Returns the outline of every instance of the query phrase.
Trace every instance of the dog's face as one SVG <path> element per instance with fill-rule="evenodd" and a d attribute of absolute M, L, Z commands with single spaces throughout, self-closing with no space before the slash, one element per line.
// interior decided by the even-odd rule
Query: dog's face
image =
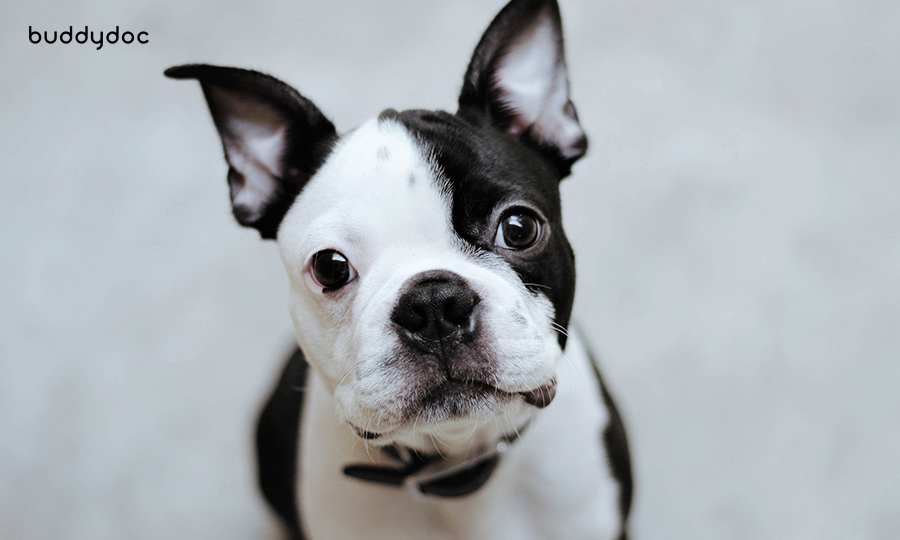
<path fill-rule="evenodd" d="M 424 434 L 434 425 L 467 418 L 510 417 L 510 424 L 553 399 L 553 377 L 562 348 L 555 314 L 568 315 L 573 285 L 573 259 L 561 227 L 556 177 L 550 167 L 531 152 L 518 150 L 519 144 L 447 114 L 424 112 L 387 113 L 342 139 L 285 216 L 277 236 L 292 283 L 291 308 L 301 346 L 333 387 L 345 419 L 368 436 L 386 434 L 392 440 L 409 437 L 414 426 Z M 456 141 L 457 148 L 447 148 L 448 141 Z"/>
<path fill-rule="evenodd" d="M 494 20 L 476 50 L 466 75 L 458 113 L 389 110 L 341 138 L 313 104 L 283 83 L 257 72 L 195 65 L 169 69 L 169 76 L 200 79 L 225 149 L 235 216 L 242 224 L 257 228 L 265 238 L 277 238 L 291 283 L 290 306 L 300 345 L 310 363 L 334 393 L 339 414 L 360 436 L 379 444 L 397 441 L 415 447 L 424 436 L 468 434 L 487 424 L 495 431 L 511 431 L 554 398 L 557 365 L 562 354 L 574 290 L 574 259 L 562 228 L 558 184 L 587 146 L 569 97 L 558 11 L 554 1 L 514 0 Z"/>

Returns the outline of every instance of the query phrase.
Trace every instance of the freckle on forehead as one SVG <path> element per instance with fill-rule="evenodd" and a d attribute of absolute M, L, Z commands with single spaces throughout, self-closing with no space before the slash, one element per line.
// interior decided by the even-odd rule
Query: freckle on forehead
<path fill-rule="evenodd" d="M 390 153 L 389 149 L 385 146 L 381 146 L 376 150 L 376 155 L 379 160 L 384 161 L 388 160 L 390 157 Z"/>
<path fill-rule="evenodd" d="M 414 173 L 410 173 L 408 180 L 408 184 L 411 189 L 415 186 L 416 182 L 415 174 Z"/>

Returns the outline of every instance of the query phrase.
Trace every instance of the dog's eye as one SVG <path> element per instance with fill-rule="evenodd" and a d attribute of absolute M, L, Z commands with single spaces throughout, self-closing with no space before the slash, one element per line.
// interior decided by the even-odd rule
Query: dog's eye
<path fill-rule="evenodd" d="M 498 228 L 495 240 L 496 245 L 508 249 L 521 250 L 530 247 L 537 241 L 540 236 L 541 229 L 539 221 L 529 212 L 523 209 L 517 209 L 506 215 L 502 220 Z"/>
<path fill-rule="evenodd" d="M 322 286 L 325 291 L 338 289 L 356 277 L 356 273 L 346 257 L 341 253 L 332 249 L 320 251 L 313 256 L 311 267 L 312 276 L 318 285 Z"/>

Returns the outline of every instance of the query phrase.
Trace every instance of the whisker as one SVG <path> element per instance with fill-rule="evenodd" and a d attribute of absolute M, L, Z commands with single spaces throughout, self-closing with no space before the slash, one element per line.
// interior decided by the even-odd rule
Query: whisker
<path fill-rule="evenodd" d="M 568 330 L 554 321 L 551 321 L 551 327 L 557 331 L 559 333 L 566 337 L 568 337 Z"/>
<path fill-rule="evenodd" d="M 437 434 L 431 434 L 428 436 L 432 439 L 432 444 L 440 457 L 446 460 L 447 458 L 442 452 L 440 446 L 437 442 L 441 442 L 441 444 L 446 444 L 441 441 Z"/>
<path fill-rule="evenodd" d="M 549 286 L 543 284 L 533 283 L 523 283 L 524 286 L 530 288 L 532 287 L 537 288 L 542 288 L 547 290 L 551 290 L 553 289 Z"/>

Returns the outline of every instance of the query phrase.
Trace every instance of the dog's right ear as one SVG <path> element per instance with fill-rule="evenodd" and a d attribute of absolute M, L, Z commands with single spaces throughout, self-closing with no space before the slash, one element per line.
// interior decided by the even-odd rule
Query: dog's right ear
<path fill-rule="evenodd" d="M 288 85 L 272 77 L 255 71 L 198 64 L 170 67 L 164 75 L 177 79 L 196 79 L 200 82 L 216 127 L 220 135 L 229 169 L 228 180 L 234 216 L 241 225 L 258 229 L 263 238 L 274 239 L 283 217 L 304 185 L 324 161 L 337 138 L 335 127 L 314 104 Z"/>

